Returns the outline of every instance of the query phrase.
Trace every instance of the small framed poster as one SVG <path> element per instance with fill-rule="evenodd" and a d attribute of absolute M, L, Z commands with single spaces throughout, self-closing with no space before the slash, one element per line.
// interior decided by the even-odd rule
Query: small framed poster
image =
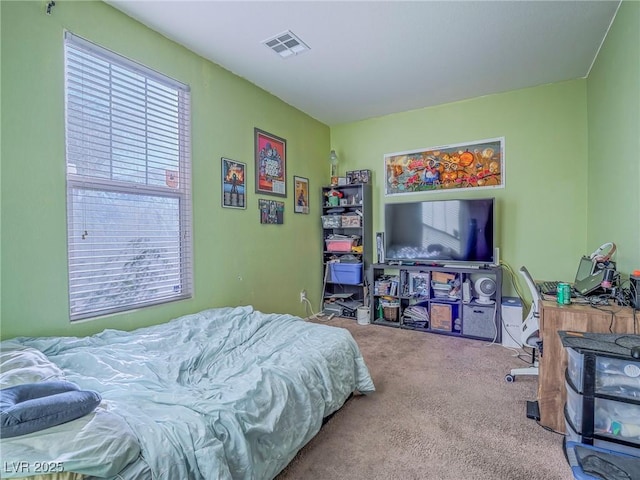
<path fill-rule="evenodd" d="M 255 157 L 255 189 L 256 193 L 268 194 L 277 196 L 286 197 L 286 140 L 254 127 Z"/>
<path fill-rule="evenodd" d="M 307 178 L 296 176 L 294 176 L 294 213 L 309 214 L 309 181 Z"/>
<path fill-rule="evenodd" d="M 223 157 L 222 158 L 222 207 L 229 208 L 246 209 L 246 164 Z"/>
<path fill-rule="evenodd" d="M 260 221 L 261 224 L 283 224 L 284 206 L 285 206 L 284 202 L 280 201 L 271 200 L 263 199 L 259 199 Z"/>
<path fill-rule="evenodd" d="M 367 169 L 363 170 L 347 171 L 347 184 L 351 185 L 354 184 L 365 184 L 369 183 L 371 171 Z"/>

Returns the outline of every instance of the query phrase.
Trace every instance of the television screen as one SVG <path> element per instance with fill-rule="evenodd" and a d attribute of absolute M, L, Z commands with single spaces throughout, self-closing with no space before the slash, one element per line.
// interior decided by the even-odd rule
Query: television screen
<path fill-rule="evenodd" d="M 494 197 L 483 199 L 465 199 L 424 201 L 407 203 L 385 203 L 385 253 L 386 261 L 396 261 L 439 263 L 451 263 L 456 262 L 480 264 L 494 264 L 495 233 L 494 228 Z"/>

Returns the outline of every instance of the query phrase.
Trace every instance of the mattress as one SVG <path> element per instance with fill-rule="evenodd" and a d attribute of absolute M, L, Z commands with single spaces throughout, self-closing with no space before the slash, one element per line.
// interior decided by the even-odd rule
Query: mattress
<path fill-rule="evenodd" d="M 102 394 L 104 410 L 121 430 L 117 435 L 101 435 L 102 441 L 130 431 L 135 443 L 118 452 L 121 465 L 118 478 L 141 478 L 150 472 L 154 479 L 270 479 L 276 476 L 320 429 L 323 418 L 336 411 L 353 392 L 368 394 L 376 389 L 356 343 L 346 329 L 306 322 L 299 317 L 283 314 L 264 314 L 246 306 L 212 309 L 182 317 L 166 323 L 129 332 L 110 330 L 88 337 L 19 338 L 0 343 L 3 350 L 27 347 L 44 355 L 66 380 Z M 45 435 L 45 431 L 16 438 L 32 437 L 20 445 L 35 445 L 36 437 Z M 97 473 L 76 466 L 68 468 L 89 476 Z M 24 451 L 11 450 L 10 455 L 24 455 Z M 16 445 L 2 439 L 3 457 L 6 444 Z M 97 464 L 103 464 L 107 458 L 96 458 Z M 108 479 L 112 472 L 99 474 Z M 96 451 L 105 448 L 97 442 Z"/>

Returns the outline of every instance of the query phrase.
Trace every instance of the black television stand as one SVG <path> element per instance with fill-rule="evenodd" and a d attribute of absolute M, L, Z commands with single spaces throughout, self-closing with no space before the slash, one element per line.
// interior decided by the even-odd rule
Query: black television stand
<path fill-rule="evenodd" d="M 381 325 L 447 335 L 501 342 L 502 268 L 498 265 L 448 264 L 420 264 L 416 262 L 407 263 L 403 261 L 396 263 L 372 264 L 367 273 L 369 283 L 372 287 L 371 323 Z M 476 292 L 476 287 L 485 290 Z"/>

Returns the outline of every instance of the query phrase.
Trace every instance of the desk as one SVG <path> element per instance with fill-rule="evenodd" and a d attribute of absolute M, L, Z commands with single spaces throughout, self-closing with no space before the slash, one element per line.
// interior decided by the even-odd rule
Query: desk
<path fill-rule="evenodd" d="M 590 306 L 577 304 L 565 305 L 559 305 L 554 301 L 548 301 L 542 300 L 540 304 L 540 333 L 543 344 L 542 356 L 539 360 L 539 372 L 538 401 L 540 412 L 540 423 L 558 432 L 565 432 L 565 425 L 563 412 L 566 399 L 565 378 L 565 372 L 567 364 L 567 354 L 557 333 L 560 330 L 601 333 L 640 333 L 640 325 L 634 331 L 634 319 L 633 308 L 615 306 L 594 308 Z M 636 319 L 640 323 L 640 312 Z M 613 319 L 611 312 L 615 312 Z"/>

